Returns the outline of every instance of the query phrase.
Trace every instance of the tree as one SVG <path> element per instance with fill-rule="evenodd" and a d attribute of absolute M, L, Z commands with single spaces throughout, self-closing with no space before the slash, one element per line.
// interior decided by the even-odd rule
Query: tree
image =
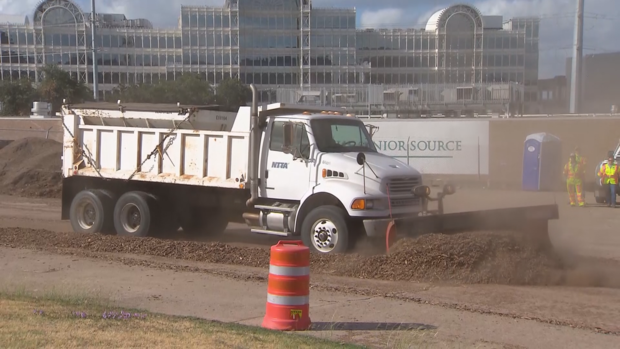
<path fill-rule="evenodd" d="M 21 79 L 17 81 L 0 81 L 0 100 L 2 103 L 2 107 L 1 114 L 5 116 L 27 116 L 31 114 L 32 102 L 37 99 L 37 91 L 28 79 Z"/>
<path fill-rule="evenodd" d="M 151 91 L 154 86 L 148 85 L 132 85 L 120 84 L 115 88 L 113 89 L 111 93 L 106 94 L 106 100 L 110 102 L 115 102 L 120 99 L 123 102 L 128 102 L 153 103 L 157 100 L 157 96 L 153 96 Z"/>
<path fill-rule="evenodd" d="M 213 89 L 208 81 L 201 74 L 184 74 L 175 80 L 161 81 L 155 84 L 148 84 L 130 85 L 120 84 L 111 93 L 107 95 L 106 100 L 113 102 L 118 101 L 132 103 L 175 103 L 201 105 L 208 104 L 213 101 Z"/>
<path fill-rule="evenodd" d="M 174 96 L 176 100 L 169 101 L 173 103 L 179 102 L 185 104 L 189 104 L 202 105 L 211 103 L 214 95 L 214 91 L 210 83 L 206 79 L 204 75 L 199 74 L 184 74 L 179 78 L 173 81 L 172 84 L 173 91 L 167 91 L 169 96 Z"/>
<path fill-rule="evenodd" d="M 69 73 L 63 70 L 59 66 L 52 64 L 47 64 L 41 71 L 43 79 L 40 82 L 38 90 L 40 95 L 46 102 L 51 103 L 53 113 L 60 111 L 63 99 L 66 99 L 72 103 L 80 103 L 91 99 L 92 92 L 83 82 L 79 82 L 72 78 Z"/>
<path fill-rule="evenodd" d="M 240 80 L 226 78 L 217 86 L 217 92 L 215 96 L 215 102 L 220 105 L 233 109 L 237 109 L 241 106 L 246 105 L 251 99 L 251 89 L 246 85 L 242 84 Z"/>

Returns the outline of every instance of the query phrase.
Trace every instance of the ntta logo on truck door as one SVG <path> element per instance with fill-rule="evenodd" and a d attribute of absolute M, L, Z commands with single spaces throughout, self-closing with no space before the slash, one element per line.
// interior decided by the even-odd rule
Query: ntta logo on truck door
<path fill-rule="evenodd" d="M 288 169 L 288 163 L 284 162 L 272 162 L 271 168 Z"/>

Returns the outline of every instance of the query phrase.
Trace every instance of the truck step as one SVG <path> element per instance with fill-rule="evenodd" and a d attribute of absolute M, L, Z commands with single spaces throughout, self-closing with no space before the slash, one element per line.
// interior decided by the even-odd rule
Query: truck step
<path fill-rule="evenodd" d="M 279 212 L 293 212 L 297 211 L 295 205 L 291 204 L 281 203 L 277 202 L 270 206 L 268 205 L 255 205 L 255 208 L 261 210 L 265 210 Z"/>
<path fill-rule="evenodd" d="M 292 236 L 292 233 L 287 233 L 279 231 L 275 231 L 262 229 L 258 229 L 252 228 L 251 231 L 253 233 L 269 235 L 283 236 L 284 237 Z"/>

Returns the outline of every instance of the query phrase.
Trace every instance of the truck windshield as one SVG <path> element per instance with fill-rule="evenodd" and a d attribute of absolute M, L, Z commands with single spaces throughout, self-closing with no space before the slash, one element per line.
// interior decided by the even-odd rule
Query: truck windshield
<path fill-rule="evenodd" d="M 318 150 L 322 152 L 355 152 L 359 151 L 372 152 L 377 152 L 376 148 L 364 124 L 357 119 L 315 119 L 310 122 L 311 127 L 316 143 Z"/>

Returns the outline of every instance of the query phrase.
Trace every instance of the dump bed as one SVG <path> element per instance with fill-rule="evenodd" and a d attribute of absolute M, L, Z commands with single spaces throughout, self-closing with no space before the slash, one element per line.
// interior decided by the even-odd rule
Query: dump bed
<path fill-rule="evenodd" d="M 250 107 L 241 107 L 238 113 L 221 111 L 214 107 L 201 107 L 165 105 L 121 105 L 105 103 L 93 103 L 81 105 L 64 106 L 62 112 L 64 131 L 63 173 L 66 177 L 78 175 L 117 179 L 238 188 L 247 177 L 249 148 Z"/>

